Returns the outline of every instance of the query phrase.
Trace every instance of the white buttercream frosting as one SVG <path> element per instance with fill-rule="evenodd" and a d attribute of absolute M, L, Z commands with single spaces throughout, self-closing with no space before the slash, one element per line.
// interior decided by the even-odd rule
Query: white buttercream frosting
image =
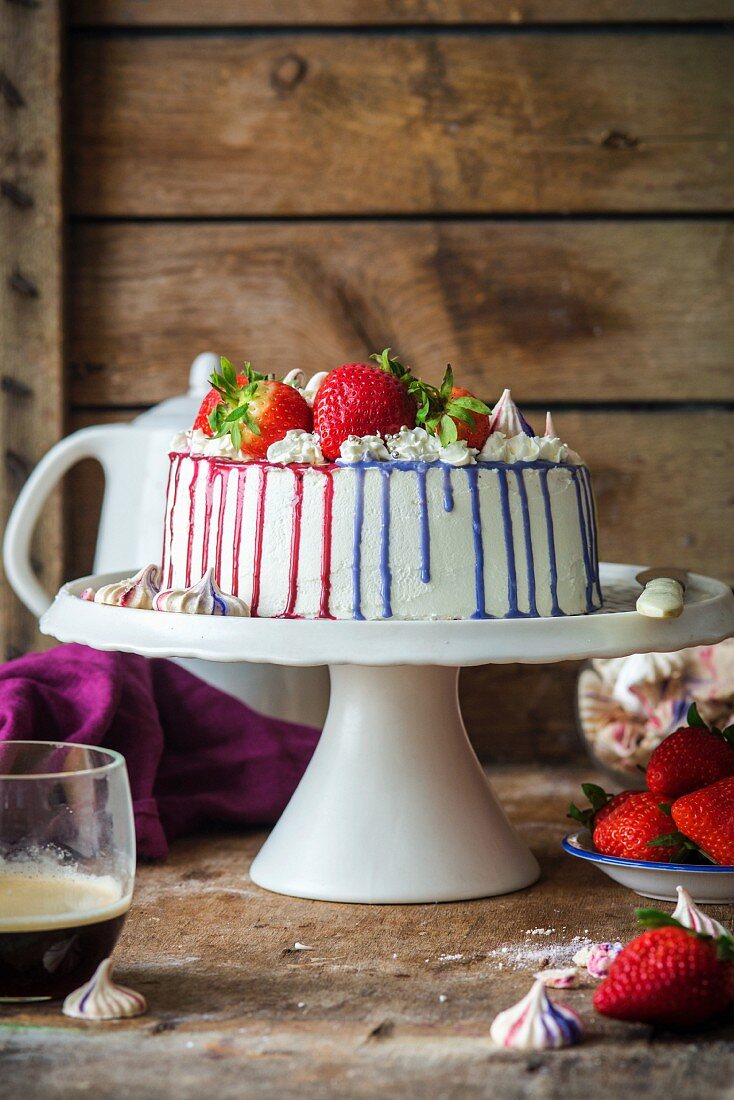
<path fill-rule="evenodd" d="M 188 453 L 194 455 L 203 455 L 208 457 L 240 461 L 247 461 L 246 456 L 236 449 L 229 434 L 219 437 L 211 437 L 207 435 L 200 429 L 183 431 L 179 431 L 173 437 L 169 445 L 169 451 L 177 453 Z"/>
<path fill-rule="evenodd" d="M 66 1016 L 93 1021 L 101 1021 L 135 1017 L 145 1013 L 147 1006 L 145 998 L 140 994 L 124 986 L 115 983 L 112 978 L 112 959 L 108 958 L 101 962 L 91 979 L 65 998 L 62 1010 Z"/>
<path fill-rule="evenodd" d="M 398 459 L 430 462 L 439 460 L 441 447 L 438 437 L 427 432 L 424 428 L 418 427 L 410 429 L 404 426 L 398 433 L 387 437 L 387 444 L 391 457 Z"/>
<path fill-rule="evenodd" d="M 536 980 L 528 994 L 517 1004 L 498 1014 L 491 1026 L 490 1035 L 495 1043 L 508 1049 L 523 1050 L 538 1050 L 559 1048 L 574 1045 L 579 1042 L 584 1030 L 583 1022 L 577 1013 L 570 1008 L 550 1001 L 543 980 Z"/>
<path fill-rule="evenodd" d="M 563 464 L 581 464 L 581 458 L 557 437 L 541 437 L 529 435 L 522 431 L 508 438 L 501 430 L 489 435 L 479 455 L 480 460 L 512 463 L 517 462 L 532 462 L 540 460 Z"/>
<path fill-rule="evenodd" d="M 522 432 L 507 439 L 505 446 L 506 461 L 510 462 L 521 461 L 537 461 L 540 456 L 540 440 L 536 437 L 530 437 Z"/>
<path fill-rule="evenodd" d="M 490 434 L 499 431 L 508 438 L 523 432 L 531 437 L 533 433 L 529 425 L 520 412 L 511 395 L 511 391 L 508 387 L 503 392 L 493 411 L 489 427 Z"/>
<path fill-rule="evenodd" d="M 439 457 L 440 461 L 449 465 L 457 467 L 462 467 L 476 463 L 477 449 L 469 446 L 465 440 L 459 439 L 444 447 L 442 446 L 439 451 Z"/>
<path fill-rule="evenodd" d="M 577 967 L 571 967 L 567 968 L 551 968 L 537 972 L 534 976 L 535 979 L 542 982 L 546 987 L 557 988 L 576 988 L 579 984 L 579 972 Z"/>
<path fill-rule="evenodd" d="M 214 570 L 209 568 L 199 582 L 186 589 L 177 588 L 161 591 L 155 598 L 153 605 L 155 610 L 167 612 L 207 615 L 245 617 L 249 616 L 249 609 L 246 603 L 237 597 L 223 593 L 214 580 Z"/>
<path fill-rule="evenodd" d="M 153 563 L 144 567 L 132 577 L 105 585 L 99 588 L 94 595 L 94 601 L 98 603 L 138 609 L 152 610 L 154 600 L 160 590 L 161 576 L 159 567 Z"/>
<path fill-rule="evenodd" d="M 340 446 L 340 456 L 342 461 L 349 464 L 357 463 L 367 459 L 378 461 L 384 461 L 389 460 L 390 456 L 384 441 L 380 435 L 369 435 L 361 437 L 349 436 Z"/>
<path fill-rule="evenodd" d="M 677 887 L 678 901 L 672 916 L 686 927 L 703 934 L 718 938 L 724 936 L 731 936 L 731 932 L 722 924 L 702 911 L 696 904 L 686 889 L 679 885 Z"/>
<path fill-rule="evenodd" d="M 273 443 L 268 447 L 267 458 L 269 462 L 285 464 L 296 463 L 314 465 L 323 464 L 325 460 L 321 449 L 319 436 L 301 429 L 291 429 L 286 432 L 284 438 Z"/>

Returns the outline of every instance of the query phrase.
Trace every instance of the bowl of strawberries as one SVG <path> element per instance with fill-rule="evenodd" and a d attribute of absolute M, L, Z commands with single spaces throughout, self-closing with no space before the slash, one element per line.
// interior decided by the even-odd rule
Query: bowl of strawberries
<path fill-rule="evenodd" d="M 667 737 L 653 752 L 645 773 L 646 788 L 610 794 L 592 782 L 581 785 L 590 805 L 581 809 L 572 803 L 568 814 L 582 829 L 563 838 L 563 849 L 570 855 L 594 863 L 612 879 L 646 897 L 674 900 L 680 881 L 697 901 L 713 903 L 734 903 L 734 725 L 723 730 L 704 724 L 694 703 L 688 711 L 687 724 Z"/>

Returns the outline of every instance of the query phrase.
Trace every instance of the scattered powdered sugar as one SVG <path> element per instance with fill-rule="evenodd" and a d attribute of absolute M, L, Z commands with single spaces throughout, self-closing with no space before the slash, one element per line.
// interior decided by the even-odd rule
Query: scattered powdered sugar
<path fill-rule="evenodd" d="M 528 930 L 527 936 L 543 936 L 544 943 L 530 942 L 507 945 L 491 949 L 487 953 L 487 958 L 495 963 L 497 969 L 523 970 L 532 967 L 536 969 L 543 967 L 563 968 L 573 965 L 573 956 L 584 946 L 591 946 L 591 942 L 581 936 L 574 936 L 570 941 L 563 943 L 546 940 L 556 929 Z"/>
<path fill-rule="evenodd" d="M 446 962 L 457 961 L 463 959 L 463 954 L 458 953 L 456 954 L 445 954 L 439 956 L 439 962 Z"/>

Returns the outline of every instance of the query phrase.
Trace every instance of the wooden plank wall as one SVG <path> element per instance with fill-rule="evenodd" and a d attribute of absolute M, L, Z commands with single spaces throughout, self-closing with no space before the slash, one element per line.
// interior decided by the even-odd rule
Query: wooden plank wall
<path fill-rule="evenodd" d="M 0 11 L 0 264 L 0 447 L 2 458 L 0 477 L 0 530 L 4 525 L 16 497 L 33 466 L 63 432 L 63 248 L 61 113 L 62 28 L 58 2 L 50 0 L 42 5 L 8 3 Z M 47 588 L 54 591 L 60 582 L 63 545 L 61 497 L 56 492 L 45 508 L 32 553 L 41 580 Z M 39 642 L 34 619 L 22 606 L 0 572 L 0 660 L 13 658 Z"/>
<path fill-rule="evenodd" d="M 490 402 L 507 386 L 537 420 L 550 407 L 562 433 L 593 467 L 599 503 L 603 557 L 644 562 L 671 560 L 734 580 L 730 447 L 734 403 L 732 269 L 734 55 L 731 0 L 371 0 L 231 0 L 205 5 L 189 0 L 70 0 L 68 36 L 68 128 L 70 233 L 67 386 L 70 427 L 125 417 L 184 388 L 188 362 L 201 350 L 213 349 L 270 369 L 321 369 L 389 344 L 434 380 L 447 362 Z M 465 679 L 468 722 L 480 746 L 503 755 L 511 739 L 489 740 L 487 714 L 500 727 L 529 733 L 518 753 L 553 755 L 568 748 L 574 670 L 478 670 Z M 91 559 L 88 507 L 76 493 L 76 530 L 67 570 L 78 574 Z"/>

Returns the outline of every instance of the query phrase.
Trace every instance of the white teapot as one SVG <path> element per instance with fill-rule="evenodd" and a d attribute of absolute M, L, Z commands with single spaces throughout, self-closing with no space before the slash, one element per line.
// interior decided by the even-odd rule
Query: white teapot
<path fill-rule="evenodd" d="M 143 564 L 160 560 L 162 518 L 168 469 L 168 448 L 173 433 L 192 424 L 213 370 L 219 367 L 219 357 L 207 352 L 196 357 L 190 371 L 188 393 L 162 402 L 130 423 L 94 426 L 75 432 L 52 447 L 35 467 L 20 493 L 8 521 L 3 544 L 3 560 L 7 581 L 32 614 L 41 617 L 53 599 L 38 582 L 30 562 L 31 536 L 48 497 L 65 473 L 82 459 L 93 458 L 103 467 L 105 487 L 94 560 L 94 573 L 133 573 Z M 297 668 L 245 663 L 224 663 L 179 659 L 180 665 L 265 714 L 322 727 L 328 703 L 328 671 L 324 668 Z"/>

